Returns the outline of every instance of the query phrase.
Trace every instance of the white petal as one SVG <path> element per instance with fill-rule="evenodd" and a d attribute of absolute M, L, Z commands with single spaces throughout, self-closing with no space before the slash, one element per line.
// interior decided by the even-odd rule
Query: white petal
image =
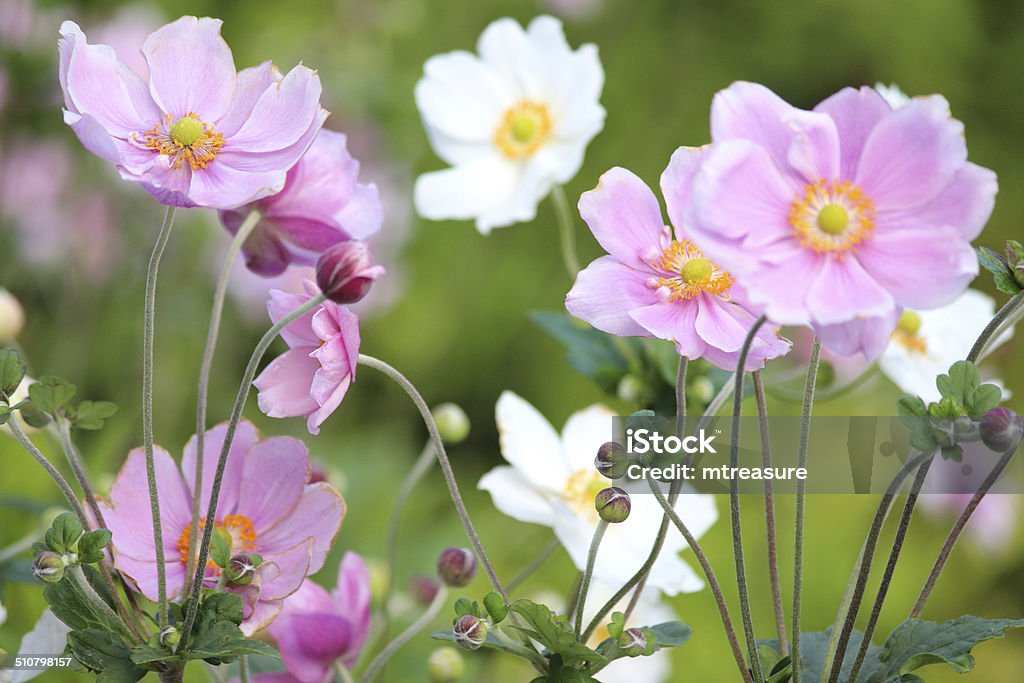
<path fill-rule="evenodd" d="M 424 65 L 425 76 L 415 86 L 416 103 L 426 125 L 456 140 L 475 142 L 491 140 L 505 110 L 518 99 L 509 87 L 489 65 L 468 52 L 458 51 L 432 57 Z"/>
<path fill-rule="evenodd" d="M 557 494 L 562 491 L 566 480 L 573 470 L 564 459 L 558 434 L 547 420 L 528 402 L 513 392 L 504 391 L 498 400 L 495 412 L 501 450 L 503 456 L 525 479 L 538 488 Z"/>
<path fill-rule="evenodd" d="M 54 616 L 50 610 L 46 609 L 31 631 L 25 635 L 18 650 L 19 655 L 55 655 L 63 652 L 67 642 L 67 634 L 71 631 L 68 627 Z M 30 680 L 39 674 L 42 670 L 28 669 L 13 671 L 12 683 L 20 683 Z"/>
<path fill-rule="evenodd" d="M 478 488 L 489 492 L 496 508 L 506 515 L 523 522 L 553 526 L 555 518 L 550 500 L 513 467 L 499 466 L 484 475 L 478 483 Z"/>
<path fill-rule="evenodd" d="M 513 204 L 520 181 L 520 165 L 509 162 L 495 152 L 488 156 L 454 167 L 421 175 L 416 181 L 414 191 L 414 201 L 417 211 L 422 217 L 434 220 L 459 219 L 477 219 L 477 229 L 485 235 L 493 228 L 530 218 L 515 214 Z"/>
<path fill-rule="evenodd" d="M 594 459 L 600 446 L 614 437 L 613 422 L 614 413 L 608 407 L 601 405 L 593 405 L 570 416 L 563 429 L 561 438 L 563 453 L 571 471 L 593 467 Z"/>

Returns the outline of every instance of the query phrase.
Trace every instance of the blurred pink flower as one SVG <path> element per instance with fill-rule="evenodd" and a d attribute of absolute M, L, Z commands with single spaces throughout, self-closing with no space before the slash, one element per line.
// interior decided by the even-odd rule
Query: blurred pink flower
<path fill-rule="evenodd" d="M 808 111 L 795 108 L 761 85 L 738 82 L 715 95 L 711 114 L 712 143 L 695 181 L 686 224 L 698 245 L 747 286 L 751 300 L 778 323 L 812 325 L 826 347 L 843 355 L 878 355 L 888 341 L 901 307 L 923 310 L 945 305 L 960 295 L 979 270 L 970 241 L 980 233 L 992 211 L 997 185 L 994 172 L 968 162 L 962 124 L 951 117 L 947 101 L 939 95 L 919 98 L 894 111 L 873 88 L 844 89 Z"/>
<path fill-rule="evenodd" d="M 249 269 L 263 276 L 280 275 L 290 264 L 313 265 L 324 250 L 342 241 L 364 238 L 379 231 L 382 223 L 382 207 L 376 186 L 357 183 L 360 164 L 347 151 L 345 134 L 322 129 L 306 153 L 288 172 L 283 190 L 251 205 L 220 212 L 221 223 L 234 234 L 253 208 L 261 212 L 261 220 L 243 247 Z"/>
<path fill-rule="evenodd" d="M 320 107 L 321 84 L 316 72 L 300 65 L 283 77 L 269 62 L 236 73 L 230 49 L 220 35 L 221 20 L 186 16 L 150 34 L 142 48 L 149 70 L 148 82 L 118 60 L 114 51 L 106 45 L 90 45 L 75 22 L 63 22 L 59 43 L 60 79 L 65 101 L 65 118 L 87 150 L 116 165 L 123 179 L 139 183 L 163 203 L 178 206 L 201 206 L 220 209 L 233 208 L 280 191 L 288 170 L 308 148 L 328 113 Z"/>
<path fill-rule="evenodd" d="M 24 48 L 31 40 L 38 21 L 36 8 L 33 0 L 3 0 L 0 4 L 0 44 L 10 48 Z"/>
<path fill-rule="evenodd" d="M 988 552 L 997 552 L 1006 547 L 1013 537 L 1018 525 L 1018 520 L 1020 513 L 1020 498 L 1017 494 L 988 494 L 983 498 L 975 510 L 963 534 L 981 549 Z M 925 513 L 935 518 L 949 519 L 959 516 L 972 498 L 972 494 L 928 494 L 920 497 L 920 506 Z"/>
<path fill-rule="evenodd" d="M 282 608 L 284 599 L 299 589 L 306 575 L 320 570 L 346 513 L 346 505 L 340 494 L 327 483 L 310 484 L 311 466 L 307 449 L 301 441 L 286 436 L 262 440 L 252 423 L 241 421 L 232 444 L 217 509 L 216 526 L 228 532 L 232 540 L 232 554 L 242 552 L 259 554 L 265 559 L 251 585 L 231 590 L 240 593 L 245 601 L 243 631 L 248 635 L 268 625 Z M 157 600 L 157 575 L 144 452 L 138 448 L 131 452 L 113 484 L 109 498 L 100 504 L 116 550 L 116 566 L 146 598 Z M 185 447 L 180 473 L 169 453 L 158 446 L 154 451 L 161 513 L 168 593 L 172 598 L 183 590 L 188 552 L 198 553 L 198 544 L 191 539 L 192 503 L 196 466 L 195 436 Z M 224 423 L 206 432 L 201 510 L 207 509 L 218 458 L 227 431 Z M 206 571 L 206 582 L 215 583 L 221 570 L 209 562 Z"/>
<path fill-rule="evenodd" d="M 741 347 L 755 319 L 744 292 L 731 275 L 709 260 L 686 235 L 679 220 L 689 200 L 692 177 L 703 153 L 698 150 L 679 150 L 662 177 L 662 188 L 675 229 L 666 226 L 656 196 L 638 177 L 623 168 L 615 168 L 603 174 L 596 189 L 583 194 L 579 202 L 580 212 L 596 238 L 610 255 L 598 258 L 580 273 L 566 299 L 567 311 L 605 332 L 621 336 L 655 337 L 673 341 L 679 354 L 691 359 L 703 358 L 722 369 L 735 369 Z M 779 337 L 774 326 L 764 325 L 755 338 L 747 362 L 748 371 L 763 367 L 766 360 L 788 353 L 790 343 Z"/>
<path fill-rule="evenodd" d="M 259 407 L 268 417 L 280 418 L 306 416 L 308 432 L 318 435 L 320 425 L 336 410 L 355 377 L 360 341 L 358 318 L 345 307 L 326 300 L 321 306 L 302 316 L 283 329 L 281 336 L 291 348 L 269 364 L 254 382 L 257 389 Z M 304 281 L 304 293 L 292 294 L 276 290 L 271 292 L 267 306 L 270 317 L 275 323 L 320 293 L 314 282 Z"/>

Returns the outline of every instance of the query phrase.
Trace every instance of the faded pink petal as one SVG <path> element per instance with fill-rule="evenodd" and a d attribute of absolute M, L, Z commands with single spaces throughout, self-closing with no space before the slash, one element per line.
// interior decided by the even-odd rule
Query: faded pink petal
<path fill-rule="evenodd" d="M 634 268 L 643 269 L 647 267 L 641 257 L 646 251 L 657 247 L 659 235 L 664 223 L 657 198 L 642 180 L 626 169 L 613 168 L 602 175 L 597 188 L 582 194 L 579 203 L 580 213 L 597 240 L 605 250 L 623 264 Z"/>
<path fill-rule="evenodd" d="M 604 256 L 595 260 L 578 274 L 571 290 L 566 296 L 565 305 L 569 313 L 602 331 L 619 336 L 646 336 L 648 332 L 630 317 L 629 311 L 653 304 L 657 301 L 654 291 L 646 283 L 653 274 L 645 274 L 621 263 L 613 256 Z"/>
<path fill-rule="evenodd" d="M 311 467 L 307 449 L 301 441 L 290 437 L 273 437 L 253 445 L 245 458 L 241 481 L 238 510 L 246 515 L 254 524 L 258 532 L 289 513 L 297 504 L 311 475 Z"/>
<path fill-rule="evenodd" d="M 260 534 L 260 547 L 268 553 L 282 552 L 293 547 L 298 541 L 308 538 L 315 539 L 309 566 L 310 573 L 314 573 L 321 568 L 335 536 L 340 529 L 347 509 L 344 500 L 336 490 L 324 481 L 316 484 L 307 485 L 297 504 L 290 512 Z"/>
<path fill-rule="evenodd" d="M 320 368 L 319 362 L 310 356 L 310 348 L 298 348 L 289 350 L 272 361 L 253 383 L 258 391 L 258 403 L 261 411 L 270 417 L 279 418 L 305 416 L 318 409 L 319 405 L 309 394 L 313 379 Z"/>
<path fill-rule="evenodd" d="M 245 470 L 245 463 L 249 452 L 259 441 L 259 435 L 254 425 L 243 419 L 237 426 L 226 463 L 217 510 L 218 517 L 231 513 L 238 507 L 240 490 Z M 227 423 L 221 423 L 204 433 L 202 493 L 200 501 L 200 509 L 203 515 L 208 508 L 216 471 L 227 432 Z M 185 446 L 182 461 L 182 470 L 190 491 L 195 491 L 195 478 L 197 455 L 197 441 L 194 435 Z"/>

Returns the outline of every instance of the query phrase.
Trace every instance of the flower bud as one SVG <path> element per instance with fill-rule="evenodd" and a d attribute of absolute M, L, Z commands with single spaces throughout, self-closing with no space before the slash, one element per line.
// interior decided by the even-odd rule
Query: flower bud
<path fill-rule="evenodd" d="M 461 648 L 472 651 L 480 648 L 486 640 L 487 634 L 487 626 L 484 621 L 477 617 L 472 615 L 464 615 L 455 622 L 453 629 L 453 634 L 456 642 Z"/>
<path fill-rule="evenodd" d="M 620 479 L 625 475 L 629 463 L 623 446 L 617 442 L 611 441 L 605 443 L 599 448 L 594 464 L 598 472 L 607 478 L 612 479 Z"/>
<path fill-rule="evenodd" d="M 446 549 L 440 554 L 437 565 L 437 571 L 442 581 L 450 587 L 463 587 L 470 583 L 476 573 L 477 567 L 477 559 L 470 549 L 451 547 Z"/>
<path fill-rule="evenodd" d="M 42 551 L 35 559 L 33 565 L 33 574 L 42 581 L 48 583 L 58 583 L 63 579 L 66 563 L 64 559 L 56 553 L 51 551 Z"/>
<path fill-rule="evenodd" d="M 336 244 L 324 251 L 316 265 L 316 278 L 318 286 L 329 300 L 342 304 L 350 304 L 361 300 L 368 292 L 373 282 L 383 276 L 385 272 L 384 267 L 372 265 L 370 253 L 366 243 L 360 240 L 351 240 Z"/>
<path fill-rule="evenodd" d="M 437 406 L 432 410 L 432 414 L 442 439 L 446 444 L 457 444 L 466 439 L 470 432 L 470 421 L 463 409 L 459 405 L 452 403 L 445 403 Z"/>
<path fill-rule="evenodd" d="M 625 629 L 619 638 L 618 643 L 620 649 L 626 656 L 635 657 L 644 654 L 647 648 L 647 641 L 646 636 L 643 630 L 635 628 Z"/>
<path fill-rule="evenodd" d="M 25 317 L 23 308 L 17 299 L 6 289 L 0 287 L 0 342 L 11 341 L 18 337 L 24 326 Z"/>
<path fill-rule="evenodd" d="M 620 523 L 626 520 L 630 514 L 631 506 L 630 496 L 623 489 L 616 487 L 609 487 L 599 492 L 595 498 L 595 507 L 601 518 L 610 523 Z"/>
<path fill-rule="evenodd" d="M 247 554 L 242 553 L 231 556 L 228 566 L 224 571 L 224 575 L 230 584 L 237 586 L 245 586 L 251 584 L 255 576 L 258 564 L 254 561 L 253 557 Z"/>
<path fill-rule="evenodd" d="M 454 648 L 446 646 L 437 649 L 432 652 L 427 661 L 427 669 L 429 680 L 433 683 L 456 683 L 464 676 L 464 664 L 461 654 Z"/>
<path fill-rule="evenodd" d="M 622 400 L 634 403 L 644 403 L 649 394 L 649 390 L 644 381 L 636 376 L 631 374 L 626 374 L 620 381 L 616 390 L 616 395 Z"/>
<path fill-rule="evenodd" d="M 986 447 L 994 451 L 1005 453 L 1014 450 L 1019 446 L 1024 435 L 1024 421 L 1018 413 L 1006 408 L 995 408 L 985 413 L 980 422 L 980 428 L 981 438 Z"/>
<path fill-rule="evenodd" d="M 410 590 L 415 600 L 422 605 L 428 605 L 432 603 L 437 594 L 440 586 L 437 580 L 431 577 L 423 575 L 417 575 L 412 578 L 410 582 Z"/>
<path fill-rule="evenodd" d="M 167 626 L 159 632 L 159 639 L 160 643 L 174 650 L 180 641 L 180 634 L 177 628 L 173 626 Z"/>

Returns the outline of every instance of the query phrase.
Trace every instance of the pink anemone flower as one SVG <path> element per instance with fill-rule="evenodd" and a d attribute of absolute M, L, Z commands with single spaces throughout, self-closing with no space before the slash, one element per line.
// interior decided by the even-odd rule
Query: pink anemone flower
<path fill-rule="evenodd" d="M 382 223 L 382 208 L 376 185 L 357 183 L 360 164 L 347 151 L 345 134 L 324 129 L 318 134 L 310 148 L 288 173 L 283 190 L 250 206 L 220 212 L 221 223 L 232 233 L 236 233 L 251 209 L 260 210 L 261 220 L 243 246 L 248 268 L 255 273 L 268 277 L 279 275 L 290 265 L 314 265 L 323 251 L 339 242 L 365 238 L 379 231 Z"/>
<path fill-rule="evenodd" d="M 328 114 L 320 105 L 321 83 L 315 71 L 299 65 L 283 77 L 269 61 L 237 73 L 230 48 L 220 35 L 221 20 L 186 16 L 153 32 L 141 47 L 148 69 L 148 81 L 123 63 L 108 45 L 90 45 L 76 23 L 67 21 L 61 27 L 59 75 L 65 102 L 64 119 L 89 151 L 116 165 L 123 179 L 139 183 L 163 204 L 229 209 L 281 191 L 287 172 L 309 147 Z"/>
<path fill-rule="evenodd" d="M 345 515 L 347 506 L 338 491 L 325 482 L 310 484 L 311 466 L 308 451 L 301 441 L 286 436 L 262 440 L 251 422 L 240 422 L 226 464 L 214 526 L 230 535 L 233 553 L 258 553 L 264 560 L 251 584 L 231 591 L 240 592 L 245 602 L 242 630 L 248 635 L 268 625 L 282 608 L 285 599 L 299 589 L 305 577 L 321 568 Z M 112 533 L 116 567 L 147 599 L 158 599 L 157 570 L 144 451 L 132 450 L 113 484 L 109 498 L 99 503 L 107 526 Z M 183 593 L 188 555 L 199 551 L 191 536 L 193 494 L 196 468 L 196 445 L 194 436 L 185 447 L 180 473 L 168 451 L 157 446 L 154 453 L 164 549 L 168 595 L 173 598 Z M 206 432 L 200 510 L 207 510 L 219 455 L 225 438 L 226 426 L 222 424 Z M 220 569 L 209 562 L 204 577 L 211 588 L 220 577 Z"/>
<path fill-rule="evenodd" d="M 739 82 L 715 95 L 711 116 L 712 144 L 693 183 L 692 199 L 686 213 L 688 230 L 701 247 L 746 286 L 752 302 L 780 324 L 811 325 L 827 348 L 842 355 L 877 355 L 885 346 L 903 307 L 922 310 L 947 305 L 961 294 L 979 270 L 970 242 L 983 228 L 993 208 L 997 185 L 994 172 L 968 162 L 962 123 L 951 117 L 948 102 L 939 95 L 915 98 L 895 111 L 873 88 L 844 89 L 808 111 L 795 108 L 761 85 Z"/>
<path fill-rule="evenodd" d="M 674 228 L 666 226 L 656 196 L 641 179 L 623 168 L 613 168 L 602 176 L 596 189 L 583 194 L 579 203 L 580 212 L 599 243 L 609 254 L 594 261 L 578 275 L 575 283 L 565 300 L 569 313 L 612 335 L 654 337 L 674 341 L 678 352 L 689 359 L 703 358 L 722 369 L 735 369 L 743 343 L 756 318 L 745 293 L 732 276 L 708 258 L 683 230 L 682 214 L 688 202 L 692 178 L 703 153 L 700 149 L 677 152 L 662 177 L 662 188 Z M 747 360 L 746 370 L 762 368 L 766 360 L 786 354 L 791 344 L 777 335 L 775 326 L 764 325 L 755 337 Z"/>

